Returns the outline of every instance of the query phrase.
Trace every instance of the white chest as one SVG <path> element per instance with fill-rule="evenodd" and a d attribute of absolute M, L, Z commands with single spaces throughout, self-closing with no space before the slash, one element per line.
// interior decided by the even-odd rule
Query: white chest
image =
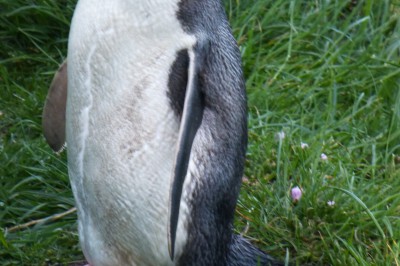
<path fill-rule="evenodd" d="M 69 173 L 79 212 L 79 226 L 81 243 L 86 256 L 95 265 L 166 265 L 170 263 L 167 245 L 167 207 L 171 174 L 179 126 L 178 118 L 172 112 L 167 95 L 169 71 L 179 50 L 192 48 L 196 38 L 185 33 L 176 17 L 177 1 L 128 1 L 80 0 L 75 11 L 69 41 L 68 64 L 67 136 Z M 187 214 L 183 205 L 176 246 L 178 253 L 186 238 L 182 224 Z"/>

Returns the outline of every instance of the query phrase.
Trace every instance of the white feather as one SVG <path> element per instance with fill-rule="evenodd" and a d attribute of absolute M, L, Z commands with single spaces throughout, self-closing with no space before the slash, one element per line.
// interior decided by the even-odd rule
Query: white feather
<path fill-rule="evenodd" d="M 68 65 L 67 133 L 69 173 L 78 208 L 80 240 L 86 257 L 92 265 L 173 265 L 168 255 L 167 238 L 167 222 L 169 187 L 179 127 L 179 121 L 171 109 L 167 95 L 169 71 L 179 50 L 193 47 L 196 38 L 185 33 L 176 17 L 178 0 L 165 1 L 79 0 L 72 23 L 69 42 Z M 181 252 L 187 236 L 183 225 L 187 218 L 188 212 L 186 204 L 182 201 L 176 243 L 176 255 Z"/>

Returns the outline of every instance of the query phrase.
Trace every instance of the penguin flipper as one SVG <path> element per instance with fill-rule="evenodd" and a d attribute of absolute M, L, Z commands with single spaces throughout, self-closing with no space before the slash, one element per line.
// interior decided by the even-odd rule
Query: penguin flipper
<path fill-rule="evenodd" d="M 56 152 L 61 152 L 65 145 L 65 119 L 66 109 L 67 87 L 67 61 L 64 61 L 58 70 L 53 79 L 49 89 L 42 115 L 42 124 L 44 136 L 47 142 L 52 149 Z"/>
<path fill-rule="evenodd" d="M 188 51 L 189 59 L 188 78 L 181 122 L 179 132 L 177 149 L 173 171 L 173 175 L 170 190 L 169 213 L 168 238 L 168 247 L 171 260 L 175 259 L 174 258 L 175 241 L 179 215 L 179 211 L 184 181 L 187 173 L 192 146 L 195 135 L 202 121 L 204 107 L 203 96 L 199 84 L 199 74 L 200 62 L 199 57 L 202 55 L 194 49 Z"/>

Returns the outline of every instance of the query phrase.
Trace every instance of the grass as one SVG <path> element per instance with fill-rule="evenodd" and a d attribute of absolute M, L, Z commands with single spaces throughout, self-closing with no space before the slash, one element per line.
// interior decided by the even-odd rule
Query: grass
<path fill-rule="evenodd" d="M 252 239 L 261 248 L 282 260 L 289 259 L 293 264 L 331 265 L 400 265 L 400 1 L 396 0 L 316 1 L 261 0 L 257 1 L 226 0 L 227 13 L 241 49 L 249 99 L 249 144 L 244 183 L 236 213 L 235 230 Z M 75 1 L 36 0 L 0 0 L 0 259 L 1 265 L 63 265 L 83 259 L 77 240 L 75 214 L 13 232 L 4 229 L 33 220 L 49 217 L 72 208 L 74 204 L 68 181 L 65 155 L 57 156 L 52 153 L 43 139 L 40 126 L 42 107 L 52 75 L 66 54 L 68 28 Z M 290 197 L 291 188 L 298 186 L 303 190 L 303 197 L 295 204 Z M 327 154 L 328 160 L 321 160 L 321 153 Z M 308 143 L 308 148 L 302 148 L 300 143 Z M 335 201 L 333 206 L 328 206 L 327 201 Z"/>

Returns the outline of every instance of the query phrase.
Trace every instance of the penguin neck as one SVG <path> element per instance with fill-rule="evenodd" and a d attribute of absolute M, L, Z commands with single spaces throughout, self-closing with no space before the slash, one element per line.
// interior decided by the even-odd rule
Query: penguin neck
<path fill-rule="evenodd" d="M 145 20 L 153 16 L 158 16 L 159 20 L 164 22 L 167 17 L 166 14 L 171 13 L 171 11 L 175 14 L 178 9 L 179 2 L 182 0 L 115 0 L 111 1 L 107 0 L 79 0 L 79 4 L 91 5 L 93 9 L 100 10 L 106 10 L 110 12 L 110 13 L 123 11 L 126 14 L 130 14 L 132 17 L 132 19 Z"/>
<path fill-rule="evenodd" d="M 79 5 L 79 20 L 77 23 L 81 29 L 94 35 L 99 35 L 112 33 L 115 36 L 123 37 L 134 36 L 136 42 L 147 39 L 157 43 L 158 42 L 167 39 L 171 39 L 170 35 L 174 35 L 178 32 L 183 32 L 182 26 L 177 17 L 179 10 L 179 4 L 181 0 L 115 0 L 111 1 L 107 0 L 79 0 L 77 10 Z"/>

